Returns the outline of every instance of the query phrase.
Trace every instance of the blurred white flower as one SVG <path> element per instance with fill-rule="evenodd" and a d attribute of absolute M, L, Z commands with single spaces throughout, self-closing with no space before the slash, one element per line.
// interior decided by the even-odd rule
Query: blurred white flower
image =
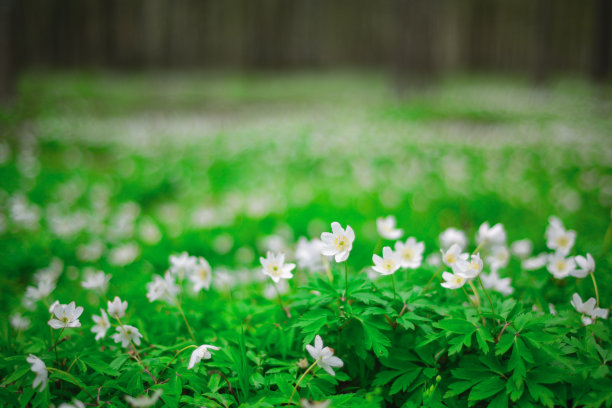
<path fill-rule="evenodd" d="M 48 379 L 48 374 L 47 369 L 45 363 L 41 359 L 37 357 L 30 353 L 26 360 L 31 366 L 31 371 L 35 373 L 36 375 L 31 388 L 36 389 L 40 385 L 38 391 L 41 392 L 45 389 Z"/>
<path fill-rule="evenodd" d="M 610 310 L 596 307 L 596 299 L 592 297 L 585 302 L 584 303 L 578 293 L 574 293 L 572 297 L 571 304 L 579 313 L 587 315 L 593 318 L 599 317 L 607 320 L 609 311 Z"/>
<path fill-rule="evenodd" d="M 492 269 L 490 274 L 481 274 L 482 283 L 485 288 L 494 290 L 506 296 L 511 294 L 515 291 L 511 285 L 511 278 L 500 278 L 496 269 Z"/>
<path fill-rule="evenodd" d="M 109 261 L 113 266 L 124 266 L 130 264 L 136 260 L 140 253 L 140 249 L 138 245 L 134 243 L 130 243 L 112 249 L 108 255 Z"/>
<path fill-rule="evenodd" d="M 549 311 L 551 315 L 557 316 L 557 312 L 555 306 L 551 303 L 548 304 L 549 308 Z"/>
<path fill-rule="evenodd" d="M 595 262 L 593 258 L 590 253 L 587 253 L 586 257 L 579 255 L 574 258 L 576 262 L 580 269 L 575 269 L 569 273 L 576 278 L 583 278 L 594 272 L 595 268 Z"/>
<path fill-rule="evenodd" d="M 542 268 L 547 265 L 550 256 L 546 253 L 542 253 L 536 256 L 526 259 L 522 262 L 522 268 L 526 270 L 536 270 Z"/>
<path fill-rule="evenodd" d="M 53 313 L 56 317 L 56 319 L 50 319 L 48 323 L 51 327 L 55 329 L 72 328 L 80 327 L 81 325 L 79 318 L 83 311 L 83 306 L 75 307 L 75 302 L 73 301 L 67 305 L 59 304 L 53 308 Z"/>
<path fill-rule="evenodd" d="M 280 279 L 289 279 L 293 278 L 293 274 L 291 272 L 295 267 L 296 265 L 292 263 L 284 264 L 285 256 L 283 253 L 275 254 L 268 250 L 266 258 L 260 256 L 260 262 L 263 268 L 263 273 L 268 276 L 276 283 L 278 283 Z"/>
<path fill-rule="evenodd" d="M 140 345 L 141 341 L 140 340 L 143 336 L 141 335 L 136 327 L 129 325 L 117 326 L 116 329 L 117 333 L 111 335 L 111 338 L 117 343 L 121 342 L 121 346 L 124 348 L 130 344 L 130 340 L 136 345 Z"/>
<path fill-rule="evenodd" d="M 545 233 L 547 241 L 548 248 L 556 251 L 561 254 L 566 255 L 570 252 L 575 242 L 576 236 L 576 232 L 572 230 L 565 230 L 565 229 L 562 223 L 557 217 L 551 216 L 549 219 L 549 225 Z"/>
<path fill-rule="evenodd" d="M 300 399 L 301 408 L 327 408 L 331 406 L 332 400 L 316 401 L 309 401 L 305 399 Z"/>
<path fill-rule="evenodd" d="M 532 252 L 533 248 L 532 242 L 528 239 L 523 239 L 515 241 L 511 244 L 510 249 L 511 253 L 520 258 L 524 259 L 530 256 Z"/>
<path fill-rule="evenodd" d="M 432 266 L 438 267 L 442 265 L 442 258 L 440 254 L 438 253 L 432 253 L 426 256 L 425 263 Z"/>
<path fill-rule="evenodd" d="M 162 299 L 168 303 L 172 304 L 176 303 L 177 297 L 180 290 L 176 283 L 175 278 L 169 271 L 165 271 L 164 278 L 158 275 L 154 275 L 154 280 L 146 285 L 147 289 L 147 293 L 146 295 L 150 302 Z"/>
<path fill-rule="evenodd" d="M 85 280 L 81 284 L 84 289 L 99 290 L 103 293 L 106 293 L 111 276 L 110 274 L 106 275 L 103 271 L 94 272 L 90 270 L 87 270 Z"/>
<path fill-rule="evenodd" d="M 126 401 L 133 407 L 148 407 L 154 405 L 159 399 L 163 391 L 160 389 L 156 389 L 151 396 L 142 395 L 136 398 L 132 397 L 128 395 L 125 396 Z"/>
<path fill-rule="evenodd" d="M 458 245 L 462 252 L 467 246 L 468 242 L 466 234 L 461 230 L 456 229 L 451 227 L 442 232 L 439 238 L 441 247 L 444 251 L 448 249 L 454 244 Z"/>
<path fill-rule="evenodd" d="M 102 255 L 105 249 L 104 244 L 100 241 L 94 241 L 87 244 L 78 245 L 76 253 L 78 259 L 83 262 L 94 262 L 98 260 Z"/>
<path fill-rule="evenodd" d="M 334 256 L 337 263 L 338 262 L 343 262 L 348 259 L 355 237 L 353 229 L 348 224 L 345 231 L 338 222 L 332 222 L 331 226 L 332 228 L 332 233 L 324 232 L 321 235 L 321 240 L 323 244 L 321 251 L 322 255 L 327 256 Z"/>
<path fill-rule="evenodd" d="M 400 261 L 396 253 L 389 247 L 385 246 L 382 251 L 383 256 L 382 257 L 376 254 L 372 257 L 374 265 L 372 269 L 377 272 L 384 275 L 388 275 L 392 274 L 400 268 Z"/>
<path fill-rule="evenodd" d="M 489 246 L 505 245 L 506 241 L 506 233 L 504 228 L 502 224 L 498 223 L 492 227 L 490 227 L 488 222 L 484 222 L 479 228 L 476 239 L 479 245 L 483 244 Z"/>
<path fill-rule="evenodd" d="M 57 407 L 60 408 L 85 408 L 85 407 L 84 403 L 76 399 L 73 399 L 72 404 L 66 403 L 62 403 Z"/>
<path fill-rule="evenodd" d="M 390 240 L 396 240 L 400 238 L 403 234 L 403 230 L 396 228 L 396 218 L 392 215 L 385 217 L 381 217 L 376 220 L 377 231 L 381 237 Z"/>
<path fill-rule="evenodd" d="M 306 345 L 306 349 L 314 360 L 316 361 L 318 366 L 322 368 L 328 373 L 333 376 L 335 376 L 335 371 L 334 373 L 333 367 L 341 367 L 344 365 L 343 361 L 339 358 L 333 355 L 334 351 L 329 347 L 323 347 L 323 343 L 321 337 L 317 334 L 314 341 L 314 347 L 311 345 Z"/>
<path fill-rule="evenodd" d="M 209 264 L 206 259 L 202 257 L 198 257 L 195 265 L 188 275 L 188 277 L 191 281 L 193 285 L 193 289 L 194 293 L 200 292 L 203 288 L 209 290 L 212 279 L 212 270 Z"/>
<path fill-rule="evenodd" d="M 444 264 L 452 268 L 460 261 L 466 261 L 469 255 L 466 253 L 462 253 L 461 247 L 457 244 L 452 244 L 450 248 L 446 251 L 441 249 L 440 251 L 442 254 L 442 260 Z"/>
<path fill-rule="evenodd" d="M 286 280 L 280 280 L 275 286 L 274 284 L 266 285 L 263 291 L 263 296 L 268 299 L 272 299 L 276 298 L 277 294 L 277 289 L 279 294 L 284 294 L 289 292 L 289 286 Z"/>
<path fill-rule="evenodd" d="M 55 282 L 45 281 L 41 281 L 36 287 L 32 286 L 28 286 L 26 289 L 25 297 L 29 299 L 34 302 L 48 297 L 55 288 Z"/>
<path fill-rule="evenodd" d="M 478 252 L 477 254 L 473 254 L 469 260 L 460 260 L 456 262 L 453 268 L 453 272 L 462 276 L 467 279 L 472 279 L 479 275 L 483 268 L 483 262 Z"/>
<path fill-rule="evenodd" d="M 128 301 L 123 301 L 116 295 L 112 302 L 107 300 L 107 307 L 108 313 L 111 317 L 116 318 L 120 318 L 124 317 L 128 305 Z"/>
<path fill-rule="evenodd" d="M 321 270 L 323 266 L 321 251 L 323 246 L 322 242 L 316 238 L 309 240 L 304 237 L 299 237 L 295 254 L 298 267 L 301 269 L 306 269 L 312 271 Z"/>
<path fill-rule="evenodd" d="M 190 256 L 187 252 L 183 252 L 179 255 L 170 255 L 169 259 L 170 265 L 169 271 L 180 279 L 182 279 L 186 276 L 190 274 L 196 267 L 197 259 L 195 256 Z"/>
<path fill-rule="evenodd" d="M 220 350 L 220 347 L 215 346 L 211 345 L 201 345 L 194 350 L 191 355 L 189 363 L 187 369 L 191 369 L 198 363 L 203 359 L 211 359 L 211 354 L 209 350 Z"/>
<path fill-rule="evenodd" d="M 572 274 L 573 274 L 576 268 L 576 263 L 574 258 L 572 257 L 565 258 L 564 254 L 560 253 L 556 253 L 549 258 L 549 262 L 547 266 L 548 271 L 557 279 L 563 279 Z"/>
<path fill-rule="evenodd" d="M 406 268 L 416 269 L 421 266 L 423 258 L 423 254 L 425 247 L 423 242 L 417 242 L 416 238 L 410 236 L 405 243 L 398 241 L 396 242 L 394 247 L 401 267 Z"/>
<path fill-rule="evenodd" d="M 100 308 L 101 316 L 92 315 L 92 319 L 94 320 L 95 324 L 91 329 L 92 333 L 96 333 L 95 340 L 97 341 L 100 339 L 105 337 L 108 330 L 111 327 L 108 316 L 104 310 Z"/>
<path fill-rule="evenodd" d="M 31 323 L 29 319 L 25 317 L 18 313 L 14 313 L 14 314 L 10 316 L 10 323 L 14 330 L 21 331 L 27 330 L 30 327 Z"/>
<path fill-rule="evenodd" d="M 442 275 L 444 281 L 440 285 L 448 289 L 457 289 L 463 286 L 467 281 L 465 277 L 459 274 L 450 273 L 445 271 Z"/>
<path fill-rule="evenodd" d="M 510 254 L 508 248 L 504 246 L 496 246 L 491 250 L 491 254 L 486 258 L 487 262 L 492 270 L 495 270 L 506 267 L 510 259 Z"/>

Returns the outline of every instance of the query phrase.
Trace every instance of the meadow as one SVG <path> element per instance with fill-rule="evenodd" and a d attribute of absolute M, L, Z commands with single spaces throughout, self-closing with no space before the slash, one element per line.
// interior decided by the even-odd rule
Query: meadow
<path fill-rule="evenodd" d="M 429 87 L 408 88 L 400 92 L 387 76 L 370 72 L 272 74 L 210 73 L 175 74 L 33 73 L 21 79 L 16 104 L 0 109 L 0 322 L 0 399 L 7 406 L 45 406 L 354 407 L 612 406 L 610 307 L 612 226 L 612 89 L 565 77 L 540 88 L 518 77 L 450 76 Z"/>

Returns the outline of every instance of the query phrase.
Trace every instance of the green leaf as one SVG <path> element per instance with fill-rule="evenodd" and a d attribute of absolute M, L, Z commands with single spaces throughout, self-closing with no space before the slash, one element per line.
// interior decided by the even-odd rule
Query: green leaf
<path fill-rule="evenodd" d="M 389 395 L 393 395 L 401 391 L 405 392 L 413 381 L 417 378 L 421 371 L 421 368 L 403 374 L 394 381 L 389 392 Z"/>
<path fill-rule="evenodd" d="M 507 408 L 508 406 L 508 397 L 506 393 L 502 392 L 497 395 L 491 402 L 488 406 L 488 408 Z"/>
<path fill-rule="evenodd" d="M 114 369 L 109 365 L 104 362 L 99 360 L 92 357 L 83 356 L 79 358 L 79 359 L 94 370 L 99 373 L 104 374 L 111 376 L 117 376 L 120 374 L 118 370 Z"/>
<path fill-rule="evenodd" d="M 86 388 L 85 384 L 79 380 L 79 379 L 71 375 L 65 373 L 61 371 L 52 371 L 50 376 L 53 378 L 61 379 L 62 380 L 71 383 L 80 387 L 84 389 Z"/>
<path fill-rule="evenodd" d="M 460 319 L 445 319 L 437 322 L 433 324 L 433 326 L 441 329 L 451 333 L 462 334 L 472 334 L 478 327 L 466 320 Z"/>
<path fill-rule="evenodd" d="M 30 365 L 26 365 L 21 367 L 15 371 L 10 375 L 4 379 L 0 385 L 2 387 L 6 386 L 6 385 L 14 382 L 23 376 L 28 372 L 30 371 Z"/>
<path fill-rule="evenodd" d="M 497 344 L 495 348 L 496 349 L 495 354 L 497 355 L 501 355 L 505 354 L 512 345 L 513 345 L 515 337 L 514 334 L 509 333 L 505 333 Z"/>
<path fill-rule="evenodd" d="M 498 377 L 494 377 L 479 383 L 472 389 L 469 395 L 468 399 L 471 401 L 477 401 L 485 399 L 494 395 L 505 388 L 506 383 L 502 379 Z"/>
<path fill-rule="evenodd" d="M 530 394 L 535 400 L 542 402 L 545 406 L 550 407 L 554 406 L 554 395 L 552 391 L 545 387 L 534 382 L 527 381 L 526 383 Z"/>
<path fill-rule="evenodd" d="M 478 381 L 459 381 L 450 384 L 447 391 L 444 395 L 445 398 L 456 396 L 466 391 L 476 384 Z"/>
<path fill-rule="evenodd" d="M 388 356 L 388 352 L 387 348 L 391 345 L 389 338 L 382 333 L 377 327 L 375 327 L 372 321 L 368 321 L 364 319 L 359 321 L 361 321 L 365 336 L 364 340 L 365 342 L 365 347 L 368 349 L 372 349 L 376 355 L 380 357 L 384 357 Z"/>

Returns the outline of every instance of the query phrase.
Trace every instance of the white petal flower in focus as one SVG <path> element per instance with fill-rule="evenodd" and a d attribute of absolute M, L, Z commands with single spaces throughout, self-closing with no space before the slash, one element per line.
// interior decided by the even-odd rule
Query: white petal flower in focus
<path fill-rule="evenodd" d="M 284 253 L 275 254 L 271 251 L 268 251 L 266 257 L 260 257 L 260 262 L 262 266 L 262 270 L 264 274 L 270 277 L 276 284 L 282 279 L 289 279 L 293 278 L 293 274 L 290 272 L 297 266 L 293 263 L 289 263 L 285 264 L 285 257 Z"/>
<path fill-rule="evenodd" d="M 175 304 L 177 301 L 177 296 L 180 290 L 175 280 L 175 275 L 171 274 L 170 271 L 166 271 L 163 277 L 154 274 L 154 280 L 146 285 L 147 289 L 147 293 L 146 295 L 150 302 L 152 302 L 161 299 L 170 304 Z"/>
<path fill-rule="evenodd" d="M 53 314 L 57 317 L 54 319 L 50 319 L 48 323 L 51 327 L 55 329 L 72 328 L 80 327 L 81 325 L 79 318 L 83 311 L 83 306 L 75 307 L 75 302 L 73 301 L 66 305 L 59 304 L 53 308 Z"/>
<path fill-rule="evenodd" d="M 96 333 L 95 340 L 97 341 L 100 339 L 105 337 L 108 330 L 111 326 L 108 316 L 104 310 L 100 308 L 101 316 L 92 315 L 92 318 L 96 324 L 91 328 L 91 332 Z"/>
<path fill-rule="evenodd" d="M 416 238 L 410 236 L 405 243 L 398 241 L 395 244 L 395 252 L 402 268 L 418 269 L 421 266 L 423 258 L 423 254 L 425 247 L 423 242 L 417 242 Z"/>
<path fill-rule="evenodd" d="M 441 249 L 442 256 L 442 260 L 444 264 L 452 268 L 454 267 L 456 263 L 462 260 L 465 261 L 467 260 L 469 255 L 466 253 L 462 253 L 461 247 L 457 244 L 453 244 L 446 252 Z"/>
<path fill-rule="evenodd" d="M 473 254 L 469 260 L 460 260 L 456 262 L 453 268 L 454 273 L 462 276 L 467 279 L 472 279 L 478 276 L 481 272 L 483 268 L 483 262 L 479 254 Z"/>
<path fill-rule="evenodd" d="M 331 226 L 332 228 L 332 233 L 324 232 L 321 235 L 321 240 L 323 244 L 321 251 L 322 255 L 327 256 L 334 256 L 337 263 L 338 262 L 343 262 L 348 259 L 355 237 L 353 229 L 348 224 L 345 231 L 338 222 L 332 222 Z"/>
<path fill-rule="evenodd" d="M 372 269 L 377 272 L 384 275 L 388 275 L 392 274 L 400 268 L 400 262 L 397 255 L 390 247 L 387 246 L 383 248 L 383 258 L 376 254 L 373 255 L 373 259 L 374 265 Z"/>
<path fill-rule="evenodd" d="M 403 230 L 396 228 L 396 218 L 392 215 L 385 217 L 381 217 L 376 220 L 377 230 L 381 237 L 390 240 L 395 240 L 400 238 L 403 234 Z"/>
<path fill-rule="evenodd" d="M 41 392 L 45 389 L 48 381 L 48 374 L 45 363 L 41 359 L 37 357 L 30 353 L 26 360 L 31 366 L 31 371 L 35 373 L 36 376 L 31 387 L 35 389 L 40 385 L 38 391 Z"/>
<path fill-rule="evenodd" d="M 322 368 L 328 373 L 333 376 L 335 376 L 335 372 L 333 371 L 333 367 L 341 367 L 345 364 L 343 362 L 339 357 L 333 356 L 334 350 L 328 347 L 323 347 L 323 343 L 321 337 L 317 334 L 314 341 L 314 347 L 311 345 L 306 345 L 306 349 L 314 360 L 316 361 L 318 366 Z"/>
<path fill-rule="evenodd" d="M 111 317 L 116 318 L 120 318 L 124 317 L 128 305 L 128 301 L 123 301 L 116 295 L 112 302 L 110 301 L 107 302 L 107 306 L 108 313 Z"/>
<path fill-rule="evenodd" d="M 215 346 L 211 345 L 201 345 L 192 352 L 188 366 L 188 369 L 191 369 L 198 363 L 203 359 L 211 359 L 212 356 L 209 350 L 220 350 L 220 347 Z"/>
<path fill-rule="evenodd" d="M 140 345 L 140 340 L 143 336 L 139 332 L 139 331 L 136 327 L 129 325 L 123 325 L 123 327 L 120 326 L 115 328 L 117 332 L 110 337 L 117 343 L 121 343 L 122 348 L 128 347 L 130 343 L 130 339 L 135 345 Z"/>

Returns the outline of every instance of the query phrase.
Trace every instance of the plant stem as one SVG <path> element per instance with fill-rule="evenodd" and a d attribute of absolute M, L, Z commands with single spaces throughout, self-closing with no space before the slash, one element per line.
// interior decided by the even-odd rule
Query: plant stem
<path fill-rule="evenodd" d="M 129 342 L 135 354 L 137 360 L 141 365 L 142 367 L 146 369 L 137 350 L 130 337 L 128 337 Z M 118 322 L 120 326 L 124 333 L 126 333 L 126 331 L 120 319 L 117 315 L 113 315 Z"/>
<path fill-rule="evenodd" d="M 478 279 L 491 307 L 493 320 L 493 325 L 494 337 L 498 336 L 497 335 L 497 327 L 496 329 L 497 323 L 493 304 L 487 290 L 486 289 L 480 277 L 478 275 Z"/>
<path fill-rule="evenodd" d="M 470 281 L 469 284 L 474 294 L 475 298 L 475 303 L 479 306 L 481 305 L 480 298 L 476 288 L 473 283 L 474 282 Z"/>
<path fill-rule="evenodd" d="M 376 244 L 373 252 L 374 254 L 379 253 L 377 252 L 381 249 L 383 242 L 383 238 L 381 237 L 380 236 Z"/>
<path fill-rule="evenodd" d="M 443 263 L 442 265 L 429 280 L 425 286 L 424 291 L 423 289 L 423 294 L 427 292 L 429 286 L 434 279 L 445 269 L 445 265 Z"/>
<path fill-rule="evenodd" d="M 194 343 L 197 343 L 193 332 L 191 326 L 190 326 L 184 313 L 181 306 L 181 302 L 179 301 L 177 304 L 177 306 L 178 310 L 182 317 L 187 327 L 191 337 Z"/>
<path fill-rule="evenodd" d="M 92 400 L 96 401 L 96 397 L 95 399 L 85 388 L 78 384 L 78 380 L 73 376 L 67 372 L 62 370 L 51 367 L 46 367 L 47 371 L 61 373 L 73 379 L 75 385 L 76 385 L 89 396 Z"/>
<path fill-rule="evenodd" d="M 285 313 L 287 317 L 287 318 L 291 318 L 291 315 L 289 310 L 288 307 L 285 306 L 280 292 L 275 282 L 273 280 L 273 285 L 277 293 L 280 305 L 282 309 Z"/>
<path fill-rule="evenodd" d="M 319 357 L 313 364 L 308 367 L 308 368 L 302 375 L 298 380 L 298 381 L 294 387 L 293 391 L 289 399 L 287 405 L 291 404 L 293 398 L 300 384 L 308 373 L 314 368 L 321 359 L 321 357 Z"/>
<path fill-rule="evenodd" d="M 160 380 L 163 374 L 172 363 L 178 356 L 182 352 L 191 348 L 196 348 L 199 346 L 193 345 L 189 345 L 191 346 L 187 346 L 180 350 L 176 352 L 172 359 L 170 361 L 162 370 L 158 375 L 156 380 Z"/>
<path fill-rule="evenodd" d="M 596 296 L 596 306 L 599 307 L 599 295 L 598 288 L 595 277 L 593 272 L 590 273 L 592 279 Z"/>
<path fill-rule="evenodd" d="M 58 356 L 57 347 L 59 339 L 60 339 L 63 332 L 64 328 L 62 328 L 59 333 L 58 337 L 55 341 L 53 346 L 55 353 L 56 357 L 56 361 L 59 365 L 59 360 Z"/>
<path fill-rule="evenodd" d="M 396 292 L 396 286 L 394 276 L 394 272 L 391 276 L 392 280 L 392 284 L 394 297 L 394 302 L 395 302 L 397 297 Z"/>
<path fill-rule="evenodd" d="M 325 270 L 330 282 L 333 282 L 333 274 L 332 274 L 328 259 L 325 256 L 321 255 L 322 256 L 322 260 Z"/>
<path fill-rule="evenodd" d="M 345 292 L 344 297 L 343 295 L 345 302 L 348 298 L 348 261 L 345 261 Z"/>

